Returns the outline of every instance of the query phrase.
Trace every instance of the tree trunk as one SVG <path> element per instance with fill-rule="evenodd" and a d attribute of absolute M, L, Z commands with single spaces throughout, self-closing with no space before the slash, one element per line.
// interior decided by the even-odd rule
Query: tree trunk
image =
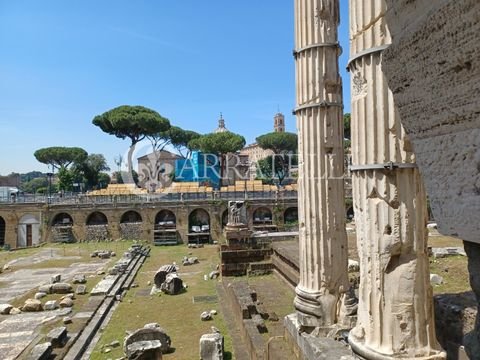
<path fill-rule="evenodd" d="M 132 161 L 133 153 L 135 149 L 136 143 L 132 142 L 128 152 L 127 166 L 128 166 L 126 178 L 124 179 L 124 183 L 129 184 L 134 183 L 133 176 L 133 166 Z"/>

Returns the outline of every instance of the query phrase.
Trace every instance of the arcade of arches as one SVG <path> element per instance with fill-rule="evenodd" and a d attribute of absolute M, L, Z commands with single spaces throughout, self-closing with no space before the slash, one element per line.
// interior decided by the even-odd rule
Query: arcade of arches
<path fill-rule="evenodd" d="M 157 203 L 132 207 L 121 204 L 114 206 L 107 204 L 88 208 L 65 205 L 36 206 L 18 203 L 9 205 L 4 209 L 0 209 L 0 246 L 7 245 L 13 248 L 29 246 L 44 242 L 63 242 L 116 239 L 137 237 L 157 243 L 185 243 L 189 241 L 221 241 L 223 234 L 223 228 L 228 220 L 227 203 L 202 202 L 194 205 L 186 204 Z M 247 209 L 248 226 L 253 230 L 267 227 L 272 231 L 275 226 L 279 230 L 296 221 L 297 213 L 297 199 L 285 199 L 280 203 L 273 200 L 250 200 Z"/>

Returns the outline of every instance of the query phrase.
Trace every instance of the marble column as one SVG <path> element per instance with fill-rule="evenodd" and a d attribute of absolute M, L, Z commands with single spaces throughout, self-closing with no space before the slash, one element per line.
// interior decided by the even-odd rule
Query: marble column
<path fill-rule="evenodd" d="M 295 305 L 299 325 L 304 329 L 321 329 L 325 335 L 332 326 L 342 321 L 341 317 L 345 314 L 341 308 L 343 296 L 349 287 L 347 268 L 347 241 L 345 228 L 344 192 L 343 175 L 344 165 L 342 84 L 338 67 L 338 58 L 342 50 L 338 43 L 337 30 L 339 22 L 339 0 L 295 0 L 295 26 L 296 96 L 297 106 L 295 110 L 299 137 L 299 173 L 298 184 L 299 220 L 300 281 L 296 289 Z"/>
<path fill-rule="evenodd" d="M 429 262 L 427 254 L 427 238 L 426 225 L 427 219 L 426 196 L 422 180 L 415 163 L 415 156 L 402 126 L 389 88 L 382 70 L 382 53 L 391 41 L 384 15 L 387 9 L 384 0 L 350 0 L 350 20 L 351 58 L 349 65 L 351 76 L 352 103 L 351 112 L 352 140 L 352 176 L 355 217 L 357 228 L 357 244 L 360 260 L 360 280 L 358 318 L 357 326 L 350 332 L 349 341 L 355 353 L 366 359 L 446 359 L 436 340 L 433 310 L 432 291 L 429 280 Z"/>

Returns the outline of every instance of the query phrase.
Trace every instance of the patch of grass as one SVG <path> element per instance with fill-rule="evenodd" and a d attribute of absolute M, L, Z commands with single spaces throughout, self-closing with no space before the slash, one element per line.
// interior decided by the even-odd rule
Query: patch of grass
<path fill-rule="evenodd" d="M 293 303 L 295 295 L 295 291 L 277 276 L 273 274 L 270 275 L 246 278 L 248 283 L 257 293 L 258 300 L 270 315 L 273 311 L 278 316 L 279 320 L 275 322 L 267 320 L 265 322 L 268 329 L 268 333 L 263 334 L 265 341 L 268 341 L 271 337 L 284 335 L 283 318 L 289 314 L 295 312 Z"/>
<path fill-rule="evenodd" d="M 144 326 L 145 324 L 155 322 L 160 324 L 171 338 L 174 352 L 164 355 L 164 359 L 170 359 L 189 360 L 199 358 L 199 340 L 201 335 L 211 332 L 211 326 L 217 327 L 225 337 L 225 351 L 232 353 L 232 342 L 230 338 L 218 303 L 193 303 L 193 296 L 211 296 L 216 295 L 216 281 L 211 280 L 205 281 L 204 274 L 208 274 L 219 262 L 218 248 L 214 245 L 199 249 L 189 249 L 183 245 L 168 247 L 153 247 L 151 254 L 137 275 L 135 282 L 140 286 L 129 291 L 114 313 L 110 322 L 104 330 L 99 342 L 91 355 L 91 360 L 123 357 L 123 348 L 117 348 L 106 354 L 101 352 L 102 347 L 116 340 L 123 342 L 126 331 L 133 331 Z M 179 295 L 171 296 L 163 294 L 159 296 L 149 296 L 151 286 L 147 285 L 150 280 L 153 284 L 154 273 L 163 265 L 175 262 L 180 265 L 183 257 L 190 254 L 199 258 L 199 264 L 185 267 L 181 265 L 179 273 L 182 279 L 188 286 L 187 291 Z M 203 322 L 199 319 L 201 312 L 213 310 L 218 312 L 213 321 Z"/>
<path fill-rule="evenodd" d="M 459 247 L 463 248 L 463 241 L 460 239 L 452 237 L 440 235 L 430 235 L 428 239 L 428 245 L 434 247 Z"/>
<path fill-rule="evenodd" d="M 45 249 L 41 247 L 37 247 L 39 248 L 31 248 L 12 251 L 3 251 L 5 250 L 0 251 L 0 263 L 1 267 L 12 260 L 17 259 L 21 257 L 25 257 L 33 255 Z"/>
<path fill-rule="evenodd" d="M 430 273 L 439 275 L 444 278 L 444 283 L 440 285 L 434 285 L 433 290 L 434 294 L 453 293 L 458 293 L 471 291 L 469 280 L 469 275 L 467 267 L 468 259 L 464 256 L 455 256 L 451 257 L 430 260 Z"/>
<path fill-rule="evenodd" d="M 132 245 L 133 241 L 129 241 L 119 240 L 121 241 L 99 242 L 89 242 L 65 244 L 53 243 L 42 247 L 25 249 L 14 251 L 4 251 L 0 252 L 0 266 L 15 260 L 19 260 L 10 266 L 10 270 L 29 269 L 40 269 L 58 267 L 67 267 L 76 262 L 85 262 L 98 261 L 98 259 L 89 257 L 91 253 L 96 250 L 110 250 L 115 252 L 119 257 Z M 42 258 L 32 259 L 40 254 L 42 253 Z"/>

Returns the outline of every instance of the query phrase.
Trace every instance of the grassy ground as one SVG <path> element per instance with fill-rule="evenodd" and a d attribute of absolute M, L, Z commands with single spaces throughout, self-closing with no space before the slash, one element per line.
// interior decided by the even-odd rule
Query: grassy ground
<path fill-rule="evenodd" d="M 35 263 L 24 261 L 13 262 L 10 266 L 10 270 L 17 270 L 25 268 L 32 269 L 41 269 L 59 267 L 67 267 L 76 262 L 87 262 L 96 261 L 99 259 L 89 257 L 91 253 L 96 250 L 108 250 L 115 251 L 120 257 L 131 245 L 133 241 L 116 241 L 112 242 L 103 242 L 99 243 L 95 242 L 67 244 L 50 244 L 35 248 L 24 249 L 13 251 L 0 251 L 0 269 L 3 265 L 22 258 L 31 257 L 41 253 L 48 254 L 50 251 L 50 259 Z"/>
<path fill-rule="evenodd" d="M 433 288 L 434 294 L 453 293 L 458 293 L 471 291 L 469 280 L 469 275 L 467 267 L 467 258 L 463 256 L 456 256 L 452 257 L 437 259 L 431 259 L 430 264 L 430 273 L 440 275 L 444 280 L 443 284 L 439 285 L 434 285 Z"/>
<path fill-rule="evenodd" d="M 123 350 L 119 347 L 108 353 L 102 353 L 102 346 L 117 340 L 123 343 L 126 331 L 133 331 L 144 326 L 146 323 L 157 322 L 164 328 L 172 340 L 173 353 L 164 355 L 164 359 L 172 359 L 187 360 L 199 358 L 199 340 L 202 334 L 211 332 L 210 326 L 216 326 L 225 336 L 225 359 L 232 359 L 232 344 L 225 325 L 222 314 L 217 301 L 213 303 L 193 303 L 194 296 L 216 296 L 215 280 L 204 281 L 204 274 L 208 274 L 219 262 L 217 246 L 207 246 L 201 249 L 189 249 L 183 245 L 169 247 L 153 247 L 150 256 L 141 269 L 135 280 L 139 287 L 130 290 L 113 315 L 110 322 L 103 332 L 99 342 L 91 356 L 91 359 L 111 359 L 123 356 Z M 153 282 L 154 275 L 160 266 L 174 262 L 180 264 L 183 257 L 190 253 L 199 258 L 200 264 L 180 268 L 180 276 L 188 286 L 187 291 L 175 296 L 171 296 L 163 294 L 159 296 L 150 296 L 151 285 L 147 282 Z M 201 322 L 200 317 L 201 312 L 213 310 L 218 312 L 213 321 Z"/>
<path fill-rule="evenodd" d="M 463 241 L 457 238 L 456 238 L 440 235 L 437 233 L 433 233 L 428 239 L 428 245 L 434 247 L 459 247 L 463 248 Z"/>
<path fill-rule="evenodd" d="M 287 315 L 295 312 L 293 304 L 295 294 L 292 288 L 277 276 L 273 274 L 266 276 L 252 277 L 248 278 L 248 283 L 257 293 L 258 301 L 268 310 L 269 314 L 275 313 L 280 320 L 275 322 L 269 321 L 266 322 L 269 332 L 264 334 L 267 340 L 275 336 L 284 336 L 283 318 Z"/>
<path fill-rule="evenodd" d="M 2 266 L 12 260 L 22 257 L 30 256 L 35 254 L 38 253 L 43 250 L 43 247 L 40 247 L 36 248 L 31 248 L 13 251 L 10 251 L 0 250 L 0 267 L 4 267 Z"/>

